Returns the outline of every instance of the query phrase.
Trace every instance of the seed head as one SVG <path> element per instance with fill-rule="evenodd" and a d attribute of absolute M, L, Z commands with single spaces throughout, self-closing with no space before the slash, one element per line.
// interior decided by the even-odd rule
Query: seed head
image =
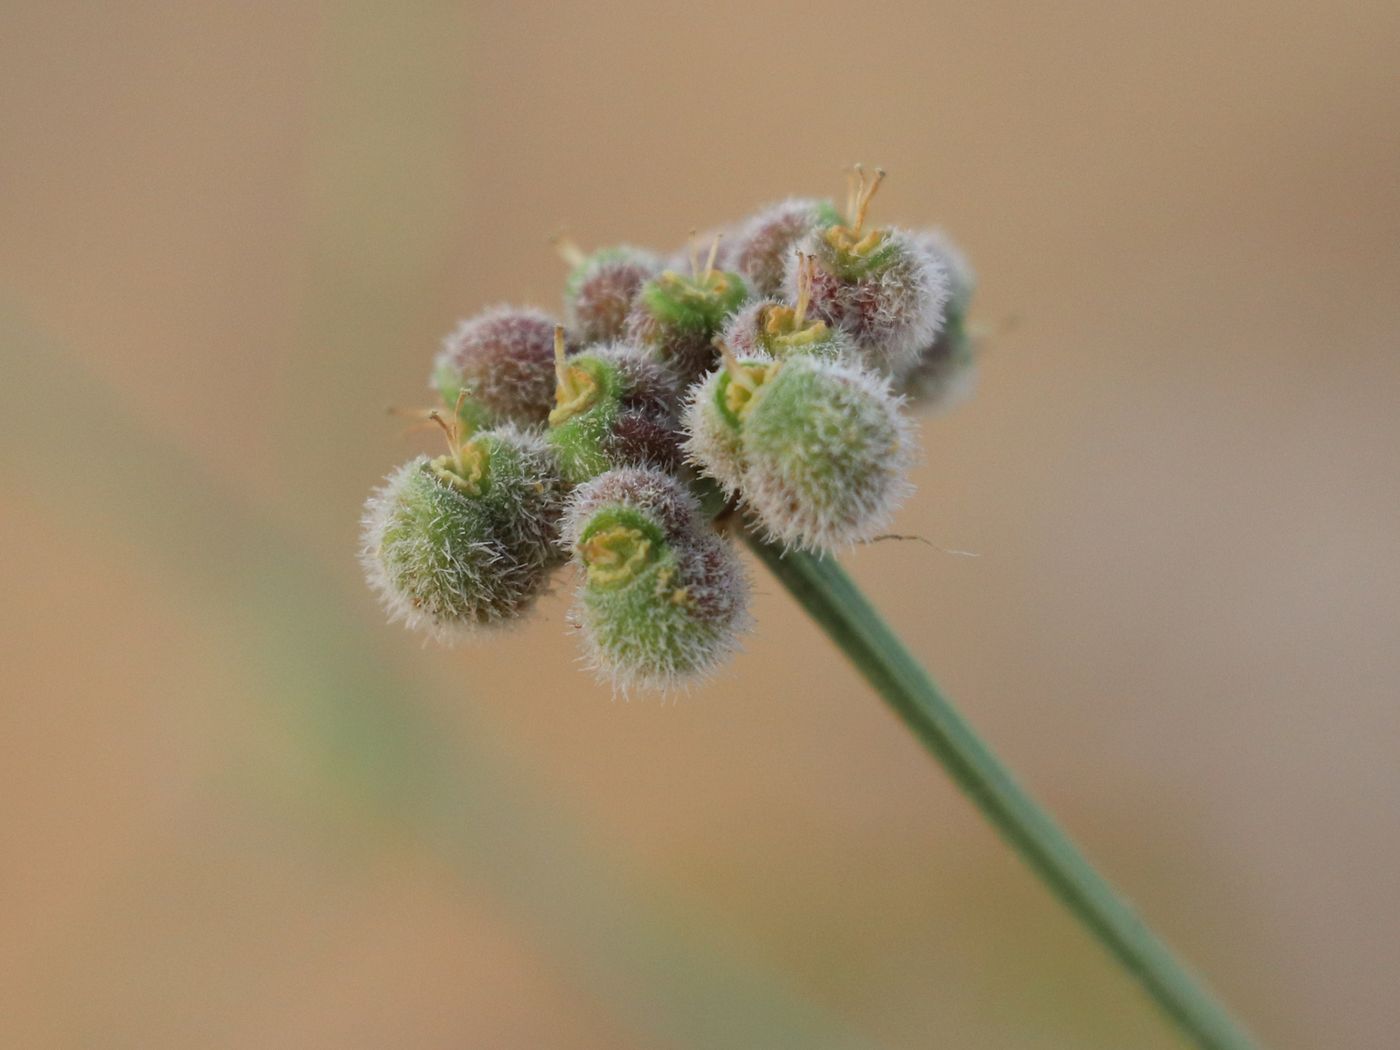
<path fill-rule="evenodd" d="M 851 335 L 865 364 L 886 376 L 899 376 L 911 368 L 920 351 L 931 343 L 942 323 L 944 305 L 948 296 L 948 280 L 941 267 L 920 248 L 909 234 L 890 228 L 867 229 L 865 225 L 867 209 L 884 176 L 882 171 L 869 180 L 858 166 L 859 183 L 851 195 L 846 223 L 810 233 L 800 249 L 812 259 L 809 277 L 812 314 Z M 789 261 L 785 279 L 786 293 L 795 300 L 803 277 L 796 261 Z"/>
<path fill-rule="evenodd" d="M 463 444 L 456 441 L 456 425 L 443 422 L 449 433 L 449 453 L 435 458 L 418 457 L 393 472 L 367 502 L 363 520 L 361 560 L 370 586 L 378 593 L 391 618 L 447 641 L 478 628 L 500 625 L 521 616 L 547 586 L 550 570 L 559 562 L 558 529 L 565 493 L 551 451 L 541 437 L 510 426 L 477 434 Z"/>
<path fill-rule="evenodd" d="M 756 295 L 776 296 L 782 291 L 786 268 L 795 249 L 811 232 L 839 224 L 843 219 L 831 201 L 793 198 L 766 207 L 749 218 L 734 237 L 726 256 L 726 265 L 741 274 Z"/>
<path fill-rule="evenodd" d="M 526 426 L 545 422 L 554 382 L 554 330 L 557 322 L 540 310 L 500 306 L 462 323 L 445 341 L 436 359 L 431 383 L 448 407 L 456 406 L 462 422 L 472 431 L 510 422 Z"/>
<path fill-rule="evenodd" d="M 675 374 L 638 347 L 624 341 L 598 347 L 566 359 L 560 330 L 554 410 L 549 413 L 548 439 L 558 456 L 563 477 L 571 484 L 580 484 L 613 467 L 644 464 L 672 470 L 680 460 L 677 421 L 680 392 Z"/>
<path fill-rule="evenodd" d="M 887 525 L 894 511 L 911 490 L 907 477 L 913 456 L 913 432 L 886 380 L 854 365 L 810 356 L 795 356 L 762 368 L 741 364 L 747 389 L 739 388 L 740 378 L 732 375 L 722 400 L 736 419 L 740 436 L 740 490 L 743 501 L 772 539 L 788 545 L 821 551 L 870 539 Z M 709 448 L 694 441 L 687 449 L 699 459 Z"/>
<path fill-rule="evenodd" d="M 627 318 L 638 293 L 645 282 L 659 273 L 662 267 L 657 257 L 652 253 L 628 246 L 609 247 L 584 255 L 572 242 L 560 241 L 560 249 L 573 268 L 567 281 L 564 296 L 566 322 L 584 346 L 620 339 L 624 333 Z"/>
<path fill-rule="evenodd" d="M 599 675 L 624 692 L 633 686 L 664 690 L 684 685 L 720 665 L 737 647 L 739 634 L 747 625 L 747 579 L 731 547 L 704 521 L 696 501 L 674 477 L 650 468 L 626 468 L 608 472 L 576 490 L 567 512 L 562 535 L 583 575 L 571 617 L 583 632 L 590 662 Z"/>

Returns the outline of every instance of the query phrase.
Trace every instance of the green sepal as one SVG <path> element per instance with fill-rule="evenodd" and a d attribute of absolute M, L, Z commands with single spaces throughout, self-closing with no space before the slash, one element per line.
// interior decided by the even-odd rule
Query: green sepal
<path fill-rule="evenodd" d="M 719 330 L 728 315 L 744 303 L 749 294 L 741 275 L 729 272 L 712 275 L 708 283 L 673 275 L 653 279 L 643 287 L 641 298 L 646 308 L 662 325 L 684 332 L 712 333 Z"/>
<path fill-rule="evenodd" d="M 816 220 L 815 229 L 823 229 L 842 224 L 846 220 L 834 203 L 828 200 L 817 201 L 814 211 Z"/>
<path fill-rule="evenodd" d="M 884 241 L 867 254 L 861 255 L 832 248 L 828 250 L 833 272 L 844 281 L 853 282 L 885 268 L 896 261 L 902 249 L 902 245 L 897 239 L 887 236 Z"/>

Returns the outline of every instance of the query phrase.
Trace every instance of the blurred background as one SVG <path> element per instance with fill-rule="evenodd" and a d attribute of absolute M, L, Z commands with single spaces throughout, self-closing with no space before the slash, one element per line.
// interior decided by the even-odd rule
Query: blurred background
<path fill-rule="evenodd" d="M 950 229 L 981 272 L 976 318 L 995 330 L 974 402 L 924 425 L 919 491 L 895 526 L 976 559 L 900 542 L 859 550 L 846 563 L 980 729 L 1125 892 L 1273 1047 L 1384 1047 L 1399 1027 L 1400 865 L 1400 345 L 1400 5 L 1388 2 L 1126 5 L 734 4 L 618 4 L 7 3 L 0 50 L 0 1045 L 7 1047 L 1172 1048 L 1176 1035 L 1038 885 L 772 580 L 757 578 L 757 631 L 728 672 L 687 698 L 616 700 L 577 669 L 564 586 L 529 625 L 492 643 L 443 651 L 384 623 L 354 563 L 361 500 L 385 472 L 432 439 L 402 437 L 384 406 L 420 403 L 436 342 L 461 318 L 502 299 L 556 308 L 563 270 L 547 239 L 562 226 L 586 247 L 622 240 L 665 247 L 784 195 L 837 193 L 856 159 L 890 170 L 875 218 Z"/>

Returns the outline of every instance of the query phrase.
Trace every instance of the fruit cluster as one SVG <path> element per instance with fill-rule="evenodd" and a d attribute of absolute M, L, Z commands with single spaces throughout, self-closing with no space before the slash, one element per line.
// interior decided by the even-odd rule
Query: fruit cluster
<path fill-rule="evenodd" d="M 520 619 L 566 560 L 575 562 L 581 579 L 572 618 L 581 629 L 593 666 L 618 687 L 669 688 L 713 668 L 732 652 L 747 621 L 747 584 L 742 565 L 714 519 L 735 508 L 771 543 L 821 552 L 873 539 L 908 492 L 914 441 L 906 404 L 947 407 L 970 389 L 974 348 L 965 319 L 975 280 L 960 252 L 941 233 L 867 227 L 867 209 L 882 179 L 855 168 L 843 213 L 828 201 L 788 199 L 715 236 L 703 264 L 691 244 L 687 259 L 668 259 L 626 246 L 585 254 L 569 244 L 563 325 L 539 310 L 500 306 L 464 323 L 444 341 L 431 376 L 443 407 L 424 413 L 447 434 L 446 454 L 418 457 L 394 471 L 368 501 L 363 522 L 362 565 L 392 617 L 443 639 Z M 704 511 L 697 493 L 719 492 Z"/>

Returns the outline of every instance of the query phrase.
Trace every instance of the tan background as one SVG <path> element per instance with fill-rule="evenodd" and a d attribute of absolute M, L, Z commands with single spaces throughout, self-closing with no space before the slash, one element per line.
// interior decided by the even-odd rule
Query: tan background
<path fill-rule="evenodd" d="M 1395 481 L 1400 399 L 1400 6 L 1376 3 L 610 5 L 9 3 L 0 42 L 0 1034 L 4 1047 L 1161 1048 L 1179 1045 L 1138 994 L 1063 915 L 771 581 L 757 580 L 759 629 L 730 672 L 679 703 L 617 702 L 576 671 L 560 595 L 524 630 L 487 646 L 441 652 L 383 624 L 353 564 L 359 504 L 374 480 L 411 451 L 381 407 L 418 401 L 435 341 L 458 317 L 503 298 L 554 306 L 562 271 L 545 238 L 562 223 L 586 246 L 621 239 L 664 245 L 786 193 L 832 192 L 857 158 L 891 169 L 878 217 L 951 228 L 983 274 L 979 319 L 1000 327 L 974 404 L 925 426 L 920 491 L 897 525 L 976 559 L 894 542 L 858 552 L 848 563 L 964 708 L 1110 873 L 1275 1047 L 1382 1048 L 1400 1031 L 1400 703 L 1400 488 Z"/>

